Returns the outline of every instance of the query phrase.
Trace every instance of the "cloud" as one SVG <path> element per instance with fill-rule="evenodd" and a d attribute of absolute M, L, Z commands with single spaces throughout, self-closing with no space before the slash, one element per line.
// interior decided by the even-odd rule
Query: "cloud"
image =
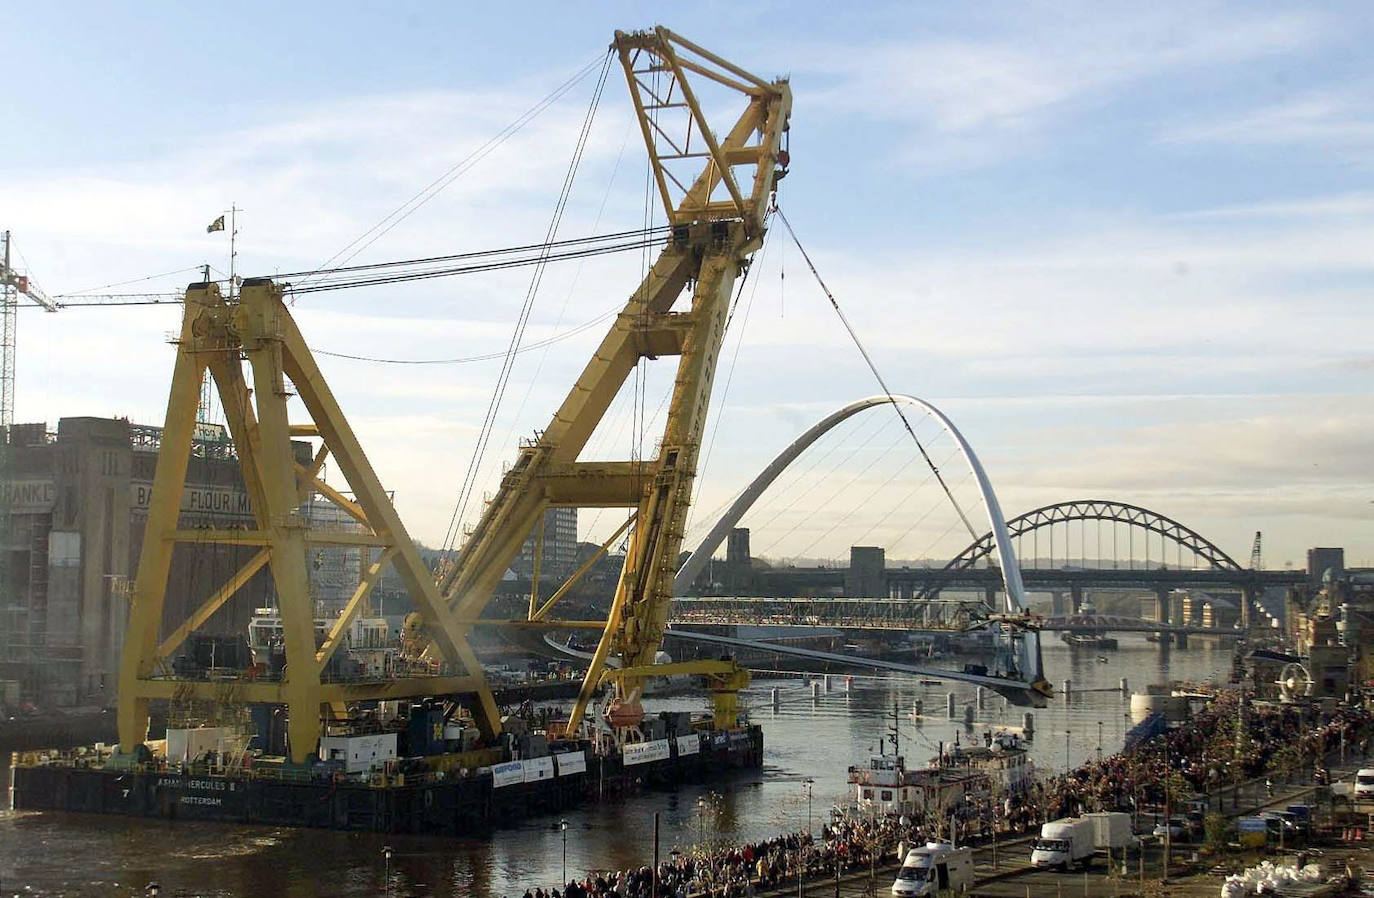
<path fill-rule="evenodd" d="M 1319 17 L 1306 13 L 1246 13 L 1238 10 L 1188 6 L 1119 9 L 1111 16 L 1090 15 L 1085 8 L 1036 8 L 988 26 L 978 38 L 938 35 L 846 48 L 825 47 L 807 55 L 807 69 L 833 80 L 831 87 L 808 101 L 846 113 L 908 124 L 909 133 L 897 143 L 905 161 L 929 169 L 970 168 L 1035 150 L 1047 125 L 1080 110 L 1084 104 L 1107 102 L 1114 92 L 1150 79 L 1312 48 L 1328 27 Z"/>
<path fill-rule="evenodd" d="M 1356 90 L 1342 86 L 1255 108 L 1230 117 L 1207 119 L 1166 128 L 1160 136 L 1161 143 L 1177 145 L 1206 144 L 1229 146 L 1314 146 L 1328 149 L 1348 159 L 1368 164 L 1374 144 L 1374 120 L 1368 115 L 1371 99 L 1368 90 Z"/>
<path fill-rule="evenodd" d="M 929 221 L 974 221 L 922 241 L 878 203 L 852 231 L 826 217 L 797 221 L 810 251 L 893 388 L 930 398 L 950 413 L 984 458 L 1009 514 L 1091 490 L 1118 491 L 1241 544 L 1262 519 L 1294 547 L 1316 540 L 1374 540 L 1359 513 L 1353 457 L 1369 422 L 1339 426 L 1343 409 L 1368 405 L 1367 354 L 1352 346 L 1368 330 L 1374 197 L 1354 184 L 1228 182 L 1230 173 L 1204 167 L 1183 172 L 1210 187 L 1196 208 L 1180 211 L 1165 179 L 1142 178 L 1140 207 L 1070 179 L 1026 185 L 1063 199 L 1063 207 L 1020 209 L 1012 198 L 960 220 L 962 197 L 930 196 Z M 1307 61 L 1332 42 L 1333 24 L 1316 12 L 1185 6 L 1108 8 L 965 9 L 950 27 L 890 28 L 864 43 L 778 43 L 797 68 L 798 114 L 826 134 L 882 129 L 882 144 L 805 147 L 815 171 L 841 172 L 857 198 L 891 194 L 894 161 L 926 173 L 1011 161 L 1092 133 L 1110 152 L 1133 152 L 1115 137 L 1156 127 L 1146 96 L 1186 94 L 1195 79 L 1213 86 Z M 290 271 L 318 265 L 488 138 L 547 88 L 530 83 L 501 89 L 404 91 L 270 108 L 249 126 L 156 149 L 121 163 L 5 171 L 5 204 L 40 282 L 53 293 L 209 260 L 222 270 L 227 243 L 203 228 L 231 200 L 244 207 L 239 272 Z M 737 318 L 720 362 L 700 504 L 709 511 L 821 415 L 877 387 L 793 252 L 785 292 L 775 248 L 749 279 L 754 310 Z M 443 533 L 500 365 L 388 366 L 323 357 L 319 360 L 412 532 L 435 543 Z M 894 538 L 907 553 L 962 548 L 958 518 L 921 517 L 943 497 L 906 494 L 922 478 L 919 467 L 887 480 L 912 454 L 892 421 L 873 417 L 804 458 L 774 508 L 776 524 L 759 517 L 760 539 L 842 557 L 849 540 Z M 117 413 L 156 423 L 164 413 L 174 309 L 28 313 L 20 320 L 20 418 Z M 503 350 L 530 278 L 526 270 L 431 284 L 302 297 L 294 309 L 312 347 L 383 358 L 455 358 Z M 540 239 L 581 117 L 581 101 L 550 110 L 360 257 L 374 262 Z M 636 225 L 643 217 L 642 151 L 623 107 L 607 98 L 563 229 L 566 236 Z M 477 492 L 491 487 L 519 437 L 545 425 L 605 330 L 603 324 L 519 359 Z M 619 306 L 642 274 L 638 257 L 550 269 L 525 342 L 547 339 Z M 1308 93 L 1275 122 L 1298 140 L 1339 140 L 1341 117 L 1363 123 L 1358 83 L 1347 95 Z M 1169 106 L 1192 141 L 1226 149 L 1269 122 L 1203 120 L 1202 101 Z M 638 415 L 622 396 L 594 438 L 594 457 L 626 458 Z M 851 497 L 876 496 L 836 531 L 820 498 L 853 481 Z M 659 425 L 673 359 L 652 362 L 643 414 Z M 151 283 L 151 289 L 180 290 L 185 273 Z M 898 447 L 856 479 L 879 451 Z"/>

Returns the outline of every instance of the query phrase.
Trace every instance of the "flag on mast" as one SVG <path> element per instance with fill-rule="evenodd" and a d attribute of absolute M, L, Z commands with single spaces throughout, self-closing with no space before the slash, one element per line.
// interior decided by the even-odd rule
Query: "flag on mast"
<path fill-rule="evenodd" d="M 213 233 L 219 231 L 223 231 L 225 228 L 225 215 L 221 215 L 207 226 L 207 233 Z"/>

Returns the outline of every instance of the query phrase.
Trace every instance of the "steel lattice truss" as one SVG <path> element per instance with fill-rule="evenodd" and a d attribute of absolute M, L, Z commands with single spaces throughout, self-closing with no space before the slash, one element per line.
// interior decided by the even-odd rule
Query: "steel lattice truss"
<path fill-rule="evenodd" d="M 1084 499 L 1044 506 L 1007 521 L 1009 535 L 1015 539 L 1039 529 L 1071 521 L 1105 521 L 1125 524 L 1138 529 L 1157 534 L 1204 560 L 1212 569 L 1239 572 L 1245 569 L 1217 545 L 1181 523 L 1143 507 L 1108 500 Z M 921 591 L 917 599 L 925 599 L 937 592 L 948 575 L 972 568 L 981 560 L 990 556 L 995 548 L 992 532 L 988 532 L 957 555 Z"/>

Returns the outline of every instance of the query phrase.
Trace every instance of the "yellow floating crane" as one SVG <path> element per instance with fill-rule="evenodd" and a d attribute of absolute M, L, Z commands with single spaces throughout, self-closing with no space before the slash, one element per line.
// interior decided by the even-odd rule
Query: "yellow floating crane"
<path fill-rule="evenodd" d="M 629 549 L 606 622 L 560 622 L 547 615 L 584 569 L 520 623 L 537 627 L 595 626 L 603 631 L 568 726 L 575 729 L 595 689 L 612 681 L 618 693 L 612 722 L 628 731 L 638 722 L 642 682 L 650 676 L 696 673 L 707 677 L 721 727 L 734 725 L 736 693 L 748 682 L 747 672 L 729 660 L 654 665 L 663 635 L 707 411 L 734 284 L 763 240 L 768 202 L 789 161 L 783 145 L 792 100 L 786 80 L 764 81 L 662 27 L 616 35 L 612 48 L 622 65 L 671 232 L 666 245 L 538 440 L 526 445 L 441 583 L 425 566 L 273 281 L 250 278 L 232 301 L 207 281 L 187 288 L 167 412 L 120 669 L 118 722 L 121 753 L 130 754 L 146 737 L 152 699 L 214 699 L 217 683 L 178 677 L 167 663 L 177 648 L 265 567 L 271 571 L 281 616 L 287 664 L 281 681 L 246 681 L 237 692 L 245 702 L 288 705 L 290 757 L 301 764 L 316 750 L 322 719 L 344 715 L 349 703 L 423 696 L 472 696 L 475 721 L 488 739 L 501 731 L 498 708 L 468 640 L 502 575 L 549 506 L 633 508 Z M 429 670 L 377 682 L 325 682 L 325 668 L 388 563 L 397 569 L 417 610 L 412 630 L 428 643 Z M 223 408 L 254 514 L 253 529 L 179 529 L 180 497 L 190 456 L 202 377 L 208 371 Z M 642 359 L 678 356 L 676 377 L 657 457 L 643 461 L 583 462 L 577 459 L 619 390 Z M 258 551 L 169 633 L 161 633 L 169 570 L 175 546 L 254 546 Z M 379 552 L 321 645 L 316 642 L 306 551 L 327 545 L 361 546 Z M 721 140 L 707 121 L 693 83 L 697 78 L 735 95 L 745 107 Z M 324 495 L 361 525 L 361 532 L 313 529 L 299 511 L 311 494 Z M 321 467 L 332 454 L 354 498 L 320 479 Z M 288 397 L 300 397 L 310 420 L 288 421 Z M 313 459 L 298 459 L 292 441 L 317 441 Z M 672 310 L 690 285 L 690 306 Z"/>

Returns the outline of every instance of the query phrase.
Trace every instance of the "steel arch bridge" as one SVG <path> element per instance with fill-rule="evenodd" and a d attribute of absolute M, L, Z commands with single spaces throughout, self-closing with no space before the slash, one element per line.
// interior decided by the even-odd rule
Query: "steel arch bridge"
<path fill-rule="evenodd" d="M 1214 543 L 1180 522 L 1143 507 L 1109 500 L 1081 499 L 1044 506 L 1006 521 L 1008 534 L 1013 540 L 1042 528 L 1074 521 L 1101 521 L 1124 524 L 1158 535 L 1202 559 L 1214 570 L 1240 572 L 1246 570 Z M 944 566 L 914 598 L 927 599 L 937 592 L 950 575 L 973 568 L 978 562 L 992 555 L 995 549 L 993 534 L 989 532 L 967 547 Z"/>

